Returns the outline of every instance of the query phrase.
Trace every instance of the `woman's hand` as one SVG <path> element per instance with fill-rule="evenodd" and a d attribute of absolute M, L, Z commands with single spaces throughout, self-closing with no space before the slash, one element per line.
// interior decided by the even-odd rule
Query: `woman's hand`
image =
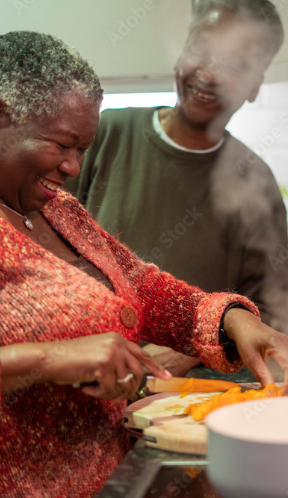
<path fill-rule="evenodd" d="M 53 369 L 53 382 L 62 384 L 98 381 L 99 387 L 91 386 L 83 388 L 83 392 L 92 396 L 104 398 L 114 399 L 118 401 L 129 398 L 138 389 L 143 375 L 143 371 L 142 367 L 146 367 L 155 375 L 165 380 L 170 378 L 171 374 L 158 364 L 144 351 L 136 344 L 125 339 L 119 334 L 111 332 L 112 333 L 102 334 L 84 337 L 68 341 L 61 342 L 61 345 L 68 348 L 65 352 L 65 364 L 62 360 L 58 365 L 54 364 Z M 129 373 L 133 373 L 133 378 L 127 382 L 119 383 L 118 380 L 125 379 Z"/>
<path fill-rule="evenodd" d="M 125 339 L 119 334 L 111 332 L 106 334 L 87 336 L 71 340 L 66 340 L 54 342 L 18 344 L 1 348 L 2 377 L 3 389 L 14 390 L 21 380 L 34 377 L 30 374 L 37 369 L 37 375 L 31 383 L 52 382 L 56 384 L 69 384 L 98 381 L 99 387 L 83 387 L 83 392 L 92 396 L 113 399 L 117 401 L 129 398 L 139 387 L 143 374 L 142 366 L 146 368 L 155 375 L 165 380 L 170 378 L 171 374 L 162 367 L 156 364 L 150 356 L 137 345 Z M 133 373 L 133 378 L 127 382 L 121 383 L 117 381 L 125 378 L 129 373 Z"/>
<path fill-rule="evenodd" d="M 263 323 L 249 311 L 233 308 L 226 313 L 224 320 L 224 327 L 228 336 L 236 342 L 238 351 L 244 363 L 252 372 L 257 380 L 264 386 L 270 383 L 275 383 L 266 363 L 269 358 L 274 358 L 284 371 L 284 384 L 283 393 L 288 393 L 288 336 L 282 333 L 276 331 Z"/>
<path fill-rule="evenodd" d="M 159 346 L 152 344 L 146 344 L 143 348 L 157 363 L 161 365 L 170 372 L 171 372 L 173 376 L 180 377 L 185 376 L 188 371 L 192 368 L 200 364 L 201 360 L 197 357 L 190 357 L 175 351 L 172 349 L 167 347 Z"/>

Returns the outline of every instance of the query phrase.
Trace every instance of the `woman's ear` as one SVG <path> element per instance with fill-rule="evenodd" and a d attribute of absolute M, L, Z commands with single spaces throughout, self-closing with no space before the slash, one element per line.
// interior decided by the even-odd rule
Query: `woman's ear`
<path fill-rule="evenodd" d="M 4 100 L 0 98 L 0 129 L 5 128 L 6 128 L 11 125 L 11 120 L 9 114 L 7 113 L 6 106 Z"/>

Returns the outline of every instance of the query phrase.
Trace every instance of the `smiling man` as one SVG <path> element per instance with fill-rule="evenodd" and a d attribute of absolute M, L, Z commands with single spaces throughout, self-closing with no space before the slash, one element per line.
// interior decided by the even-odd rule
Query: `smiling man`
<path fill-rule="evenodd" d="M 285 208 L 278 187 L 270 170 L 264 162 L 226 131 L 225 127 L 231 117 L 245 102 L 255 100 L 266 69 L 283 42 L 283 30 L 280 19 L 273 5 L 267 0 L 201 0 L 185 46 L 175 69 L 175 77 L 178 100 L 175 108 L 168 108 L 108 110 L 103 112 L 97 136 L 86 157 L 78 180 L 70 183 L 67 187 L 78 196 L 100 223 L 145 258 L 176 276 L 207 291 L 233 290 L 251 297 L 259 307 L 264 322 L 283 332 L 288 332 L 288 258 L 275 271 L 272 262 L 282 248 L 287 248 L 287 229 Z M 193 360 L 167 350 L 160 350 L 153 346 L 146 346 L 174 374 L 182 375 L 192 366 Z"/>

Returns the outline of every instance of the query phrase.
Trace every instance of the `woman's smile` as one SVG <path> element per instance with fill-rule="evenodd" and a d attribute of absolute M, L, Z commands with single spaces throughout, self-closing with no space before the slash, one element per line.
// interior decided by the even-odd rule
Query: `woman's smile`
<path fill-rule="evenodd" d="M 50 200 L 56 197 L 58 188 L 62 186 L 63 184 L 64 183 L 56 182 L 52 181 L 40 176 L 38 179 L 38 181 L 42 190 L 47 196 Z"/>

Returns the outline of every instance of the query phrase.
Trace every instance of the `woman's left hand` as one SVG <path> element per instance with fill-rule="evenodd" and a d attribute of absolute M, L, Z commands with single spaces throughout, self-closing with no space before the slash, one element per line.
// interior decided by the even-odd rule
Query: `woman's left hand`
<path fill-rule="evenodd" d="M 264 386 L 270 383 L 274 383 L 273 377 L 267 366 L 266 362 L 270 358 L 274 358 L 284 371 L 284 381 L 283 394 L 288 394 L 288 336 L 275 330 L 261 322 L 258 318 L 248 311 L 236 308 L 233 308 L 226 313 L 224 321 L 224 327 L 227 334 L 230 338 L 236 342 L 238 351 L 244 363 L 252 372 L 257 380 Z"/>

